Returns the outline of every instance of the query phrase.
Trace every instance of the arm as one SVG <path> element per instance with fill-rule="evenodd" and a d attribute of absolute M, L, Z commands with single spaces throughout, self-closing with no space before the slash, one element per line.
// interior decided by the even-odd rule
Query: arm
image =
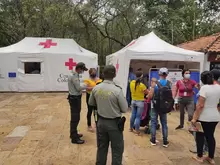
<path fill-rule="evenodd" d="M 150 90 L 148 94 L 148 98 L 152 99 L 154 95 L 155 88 L 156 84 L 156 79 L 153 78 L 151 82 L 151 86 Z"/>
<path fill-rule="evenodd" d="M 87 88 L 87 86 L 82 86 L 84 87 L 80 86 L 80 82 L 78 78 L 74 78 L 73 76 L 72 80 L 72 84 L 73 83 L 77 91 L 79 91 L 79 92 Z"/>
<path fill-rule="evenodd" d="M 175 90 L 174 91 L 173 98 L 175 99 L 177 95 L 179 88 L 179 81 L 177 81 Z"/>
<path fill-rule="evenodd" d="M 203 110 L 205 102 L 205 98 L 201 96 L 199 96 L 198 102 L 196 106 L 196 112 L 195 110 L 192 122 L 194 123 L 198 120 L 200 115 Z"/>
<path fill-rule="evenodd" d="M 146 93 L 146 96 L 149 92 L 146 86 L 143 84 L 142 88 L 143 86 L 143 91 L 145 95 Z"/>
<path fill-rule="evenodd" d="M 118 101 L 120 109 L 120 110 L 122 113 L 126 113 L 128 110 L 128 106 L 127 101 L 124 96 L 122 90 L 121 90 L 118 96 Z"/>
<path fill-rule="evenodd" d="M 88 104 L 91 106 L 97 106 L 97 105 L 94 95 L 94 91 L 92 91 L 90 95 Z"/>
<path fill-rule="evenodd" d="M 200 90 L 200 84 L 193 80 L 193 86 L 199 90 Z"/>
<path fill-rule="evenodd" d="M 203 109 L 205 104 L 206 96 L 205 88 L 203 86 L 200 91 L 200 94 L 197 105 L 196 106 L 196 112 L 195 110 L 192 122 L 194 122 L 194 123 L 198 120 L 201 113 Z"/>

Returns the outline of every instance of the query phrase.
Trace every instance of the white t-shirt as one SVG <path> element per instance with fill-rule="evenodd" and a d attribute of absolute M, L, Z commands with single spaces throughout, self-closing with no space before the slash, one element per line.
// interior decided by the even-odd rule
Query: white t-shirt
<path fill-rule="evenodd" d="M 199 95 L 205 98 L 205 104 L 203 109 L 200 115 L 199 120 L 201 121 L 212 122 L 216 122 L 220 121 L 220 113 L 217 109 L 217 104 L 219 103 L 220 95 L 220 85 L 216 84 L 214 85 L 206 85 L 202 86 L 199 92 Z"/>

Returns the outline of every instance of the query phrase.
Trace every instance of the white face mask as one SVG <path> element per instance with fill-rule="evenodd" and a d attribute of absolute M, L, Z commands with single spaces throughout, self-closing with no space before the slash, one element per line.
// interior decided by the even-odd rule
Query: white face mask
<path fill-rule="evenodd" d="M 189 79 L 190 79 L 190 74 L 186 74 L 185 73 L 184 78 Z"/>

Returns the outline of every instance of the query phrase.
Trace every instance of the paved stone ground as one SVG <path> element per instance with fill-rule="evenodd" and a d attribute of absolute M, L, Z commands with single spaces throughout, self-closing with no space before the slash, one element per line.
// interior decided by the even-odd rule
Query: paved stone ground
<path fill-rule="evenodd" d="M 74 145 L 70 143 L 69 136 L 69 107 L 66 99 L 67 95 L 63 93 L 40 93 L 34 94 L 30 93 L 14 94 L 1 94 L 0 95 L 0 165 L 71 165 L 94 165 L 96 156 L 96 137 L 94 133 L 87 132 L 86 121 L 86 111 L 85 97 L 83 97 L 81 120 L 79 128 L 80 132 L 84 134 L 84 139 L 86 140 L 86 144 L 82 145 Z M 161 146 L 162 142 L 161 133 L 162 132 L 158 131 L 158 139 L 161 143 L 157 146 L 153 147 L 149 145 L 149 135 L 136 136 L 128 131 L 129 122 L 127 122 L 124 134 L 125 144 L 125 149 L 123 161 L 123 165 L 138 165 L 142 164 L 151 165 L 195 165 L 196 163 L 191 159 L 192 155 L 189 151 L 189 149 L 194 143 L 192 136 L 185 130 L 177 131 L 174 130 L 178 123 L 178 112 L 174 112 L 168 117 L 169 127 L 169 133 L 170 147 L 166 149 Z M 217 146 L 216 151 L 216 164 L 220 165 L 220 130 L 218 125 L 216 133 Z M 111 165 L 111 154 L 108 155 L 108 164 Z M 126 113 L 127 119 L 129 119 L 130 113 Z"/>

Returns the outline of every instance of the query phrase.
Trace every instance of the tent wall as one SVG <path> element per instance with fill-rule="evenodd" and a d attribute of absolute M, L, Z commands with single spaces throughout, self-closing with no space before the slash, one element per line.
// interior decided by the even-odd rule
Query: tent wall
<path fill-rule="evenodd" d="M 1 54 L 0 57 L 1 58 L 0 63 L 0 91 L 16 91 L 20 92 L 37 91 L 67 91 L 68 89 L 67 82 L 68 78 L 67 78 L 70 73 L 71 75 L 71 70 L 69 70 L 68 66 L 65 66 L 65 62 L 67 62 L 71 58 L 76 62 L 84 62 L 88 68 L 97 68 L 98 64 L 96 58 L 89 57 L 76 54 L 69 55 L 65 54 L 51 54 L 45 53 L 47 54 Z M 37 75 L 33 74 L 32 75 L 28 75 L 24 73 L 24 66 L 22 66 L 24 61 L 39 62 L 37 61 L 42 60 L 42 73 Z M 82 76 L 82 80 L 88 77 L 88 72 L 85 72 Z M 8 73 L 16 73 L 16 77 L 10 78 Z"/>

